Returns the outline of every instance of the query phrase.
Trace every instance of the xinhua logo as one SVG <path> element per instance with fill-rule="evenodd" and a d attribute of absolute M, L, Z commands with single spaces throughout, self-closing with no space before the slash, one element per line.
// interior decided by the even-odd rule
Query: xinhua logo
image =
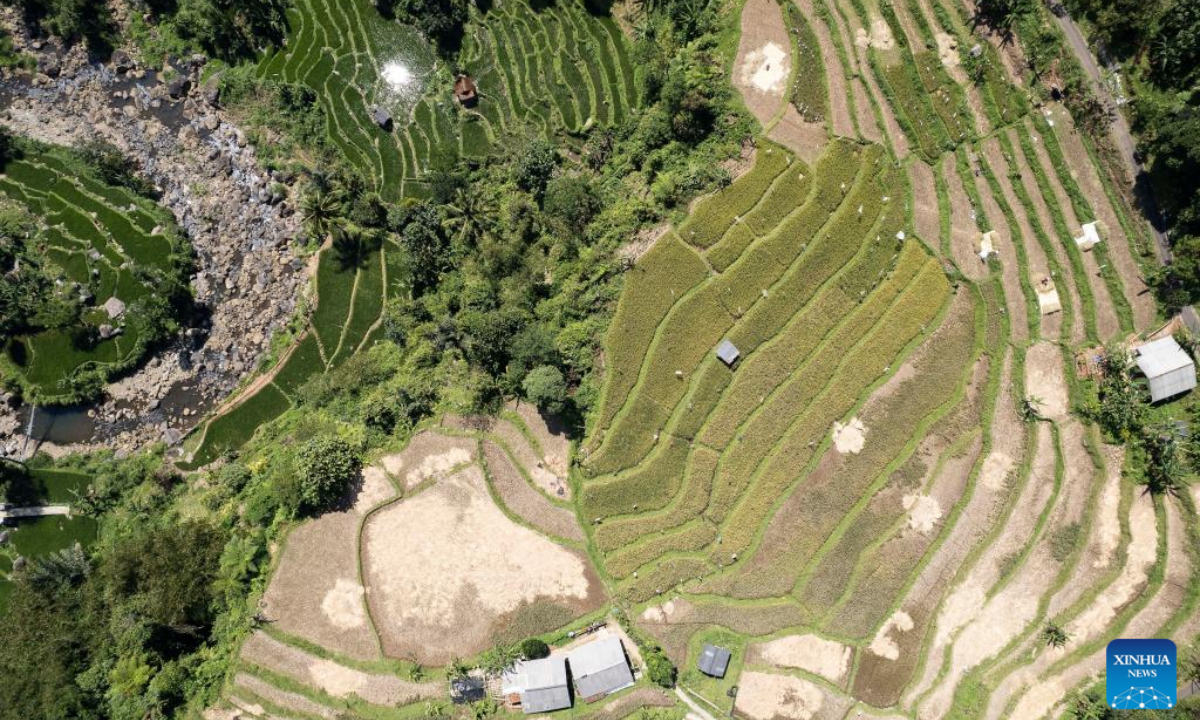
<path fill-rule="evenodd" d="M 1177 651 L 1175 643 L 1169 640 L 1151 639 L 1118 639 L 1110 642 L 1107 647 L 1106 695 L 1110 708 L 1126 710 L 1147 709 L 1169 709 L 1175 706 L 1177 695 L 1177 671 L 1176 667 Z"/>

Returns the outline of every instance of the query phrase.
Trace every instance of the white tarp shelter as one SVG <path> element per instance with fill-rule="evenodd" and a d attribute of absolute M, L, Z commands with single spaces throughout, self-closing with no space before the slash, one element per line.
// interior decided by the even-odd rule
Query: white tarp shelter
<path fill-rule="evenodd" d="M 980 246 L 979 255 L 982 261 L 986 262 L 990 256 L 997 254 L 995 248 L 994 240 L 995 236 L 995 231 L 989 231 L 982 234 L 980 241 Z"/>
<path fill-rule="evenodd" d="M 1154 403 L 1186 392 L 1197 386 L 1195 364 L 1188 353 L 1182 349 L 1172 336 L 1168 336 L 1139 346 L 1135 350 L 1135 357 L 1138 367 L 1148 380 L 1152 399 Z"/>
<path fill-rule="evenodd" d="M 1079 248 L 1086 251 L 1092 248 L 1097 244 L 1101 242 L 1101 238 L 1098 232 L 1097 222 L 1093 221 L 1082 225 L 1083 234 L 1079 237 L 1073 238 Z"/>

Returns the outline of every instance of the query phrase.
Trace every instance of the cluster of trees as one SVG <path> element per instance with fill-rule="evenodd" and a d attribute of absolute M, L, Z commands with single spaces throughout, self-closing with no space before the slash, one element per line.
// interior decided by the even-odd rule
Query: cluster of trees
<path fill-rule="evenodd" d="M 1170 420 L 1154 418 L 1148 403 L 1146 388 L 1134 379 L 1134 365 L 1131 354 L 1123 345 L 1113 344 L 1105 349 L 1101 366 L 1102 376 L 1098 383 L 1096 399 L 1085 408 L 1085 414 L 1096 420 L 1109 439 L 1130 446 L 1133 467 L 1140 473 L 1142 481 L 1151 492 L 1176 494 L 1184 488 L 1186 477 L 1200 469 L 1200 438 L 1180 432 L 1179 427 Z M 1200 420 L 1200 411 L 1193 411 L 1192 422 Z"/>
<path fill-rule="evenodd" d="M 269 545 L 294 518 L 321 512 L 338 501 L 360 476 L 361 448 L 324 427 L 283 443 L 274 440 L 270 459 L 254 470 L 234 460 L 211 472 L 197 488 L 190 485 L 152 453 L 142 453 L 120 461 L 108 453 L 71 459 L 75 469 L 92 474 L 94 479 L 73 510 L 99 518 L 101 534 L 94 548 L 76 547 L 31 561 L 14 575 L 15 584 L 6 613 L 0 613 L 0 720 L 76 718 L 137 720 L 182 716 L 186 707 L 197 711 L 215 700 L 239 639 L 258 622 L 253 599 L 263 588 Z M 19 470 L 0 463 L 0 484 Z"/>
<path fill-rule="evenodd" d="M 394 19 L 415 27 L 427 38 L 434 43 L 441 55 L 451 57 L 460 47 L 464 27 L 468 20 L 471 6 L 470 0 L 373 0 L 375 6 L 385 18 Z"/>
<path fill-rule="evenodd" d="M 571 153 L 560 140 L 531 131 L 510 140 L 510 151 L 480 160 L 464 160 L 447 148 L 432 158 L 428 200 L 386 203 L 326 140 L 326 125 L 315 97 L 307 88 L 258 77 L 239 67 L 222 77 L 222 100 L 249 125 L 274 138 L 262 150 L 270 166 L 301 180 L 298 204 L 313 244 L 329 239 L 349 256 L 392 241 L 404 249 L 410 292 L 386 307 L 383 327 L 400 354 L 378 350 L 312 382 L 301 401 L 348 422 L 362 423 L 368 433 L 398 434 L 438 407 L 459 412 L 493 411 L 504 397 L 520 396 L 580 424 L 599 393 L 591 374 L 624 267 L 615 251 L 643 228 L 681 210 L 688 199 L 730 180 L 718 161 L 736 151 L 752 129 L 730 94 L 717 44 L 715 5 L 696 1 L 647 6 L 640 17 L 635 46 L 644 108 L 618 127 L 596 130 L 572 141 Z"/>
<path fill-rule="evenodd" d="M 141 23 L 141 13 L 148 11 L 153 26 L 138 26 L 143 32 L 135 38 L 154 49 L 167 50 L 181 55 L 193 51 L 203 51 L 212 56 L 228 60 L 251 58 L 265 47 L 281 43 L 287 31 L 285 12 L 289 3 L 285 0 L 146 0 L 135 5 L 136 22 Z M 6 4 L 18 8 L 27 24 L 70 43 L 85 42 L 92 53 L 104 55 L 121 40 L 113 19 L 110 4 L 104 0 L 1 0 Z M 151 56 L 151 63 L 161 59 Z"/>

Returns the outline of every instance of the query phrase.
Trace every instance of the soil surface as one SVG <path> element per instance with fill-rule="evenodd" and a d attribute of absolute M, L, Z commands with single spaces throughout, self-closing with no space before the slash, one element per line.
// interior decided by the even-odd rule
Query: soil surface
<path fill-rule="evenodd" d="M 440 666 L 456 657 L 469 657 L 490 646 L 498 619 L 536 601 L 563 604 L 579 615 L 597 606 L 603 593 L 584 556 L 568 550 L 507 518 L 491 500 L 480 468 L 474 464 L 440 480 L 421 493 L 372 514 L 362 529 L 363 572 L 371 591 L 368 598 L 386 655 Z"/>

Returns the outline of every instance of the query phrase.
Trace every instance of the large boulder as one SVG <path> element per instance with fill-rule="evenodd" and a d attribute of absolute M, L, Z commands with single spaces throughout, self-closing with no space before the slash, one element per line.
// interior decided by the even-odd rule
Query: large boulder
<path fill-rule="evenodd" d="M 128 52 L 118 49 L 112 53 L 111 60 L 113 68 L 118 74 L 123 74 L 134 68 L 134 63 Z"/>
<path fill-rule="evenodd" d="M 187 78 L 183 76 L 176 76 L 167 82 L 167 91 L 172 100 L 177 100 L 186 96 L 191 86 L 191 81 Z"/>
<path fill-rule="evenodd" d="M 125 303 L 114 296 L 109 298 L 104 304 L 104 309 L 110 318 L 111 319 L 116 319 L 123 315 L 126 309 Z"/>

